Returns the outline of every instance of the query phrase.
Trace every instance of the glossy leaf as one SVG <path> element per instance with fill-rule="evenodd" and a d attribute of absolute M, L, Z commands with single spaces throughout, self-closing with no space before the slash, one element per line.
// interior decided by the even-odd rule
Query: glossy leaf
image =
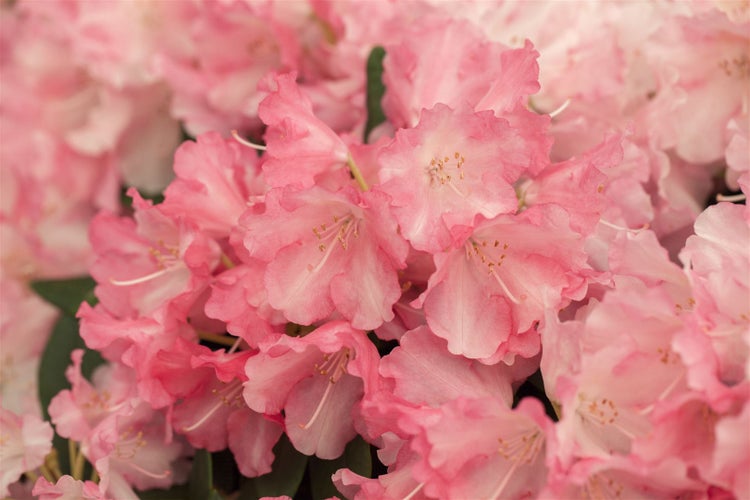
<path fill-rule="evenodd" d="M 331 481 L 331 477 L 338 469 L 347 468 L 364 477 L 371 477 L 372 467 L 370 445 L 359 436 L 348 443 L 344 452 L 341 457 L 331 460 L 323 460 L 312 456 L 309 466 L 310 470 L 311 488 L 314 498 L 328 498 L 341 495 Z"/>
<path fill-rule="evenodd" d="M 275 459 L 270 473 L 258 477 L 245 480 L 242 486 L 238 500 L 255 500 L 267 496 L 273 497 L 286 495 L 293 498 L 302 480 L 308 460 L 306 456 L 296 450 L 284 434 L 279 441 L 274 448 Z"/>
<path fill-rule="evenodd" d="M 137 492 L 138 496 L 141 500 L 183 500 L 189 497 L 188 485 L 177 485 L 167 490 L 161 489 L 154 489 L 146 491 L 142 491 Z"/>
<path fill-rule="evenodd" d="M 364 142 L 367 142 L 370 132 L 377 126 L 385 121 L 386 117 L 382 108 L 381 101 L 385 92 L 385 87 L 382 80 L 383 66 L 383 60 L 386 54 L 385 49 L 380 46 L 376 46 L 371 51 L 368 57 L 366 68 L 367 76 L 366 98 L 367 110 L 367 120 L 364 133 Z"/>
<path fill-rule="evenodd" d="M 205 450 L 197 450 L 194 458 L 188 484 L 188 500 L 222 500 L 223 497 L 217 492 L 213 485 L 213 469 L 211 455 Z"/>
<path fill-rule="evenodd" d="M 81 303 L 86 301 L 93 306 L 96 302 L 96 298 L 93 293 L 96 283 L 91 277 L 84 277 L 62 280 L 55 280 L 33 281 L 30 284 L 32 289 L 42 298 L 53 305 L 57 307 L 65 314 L 71 316 L 75 316 Z"/>

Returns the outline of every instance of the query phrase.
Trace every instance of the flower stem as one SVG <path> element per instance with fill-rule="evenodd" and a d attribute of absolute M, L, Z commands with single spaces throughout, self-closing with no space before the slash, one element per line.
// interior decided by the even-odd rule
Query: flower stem
<path fill-rule="evenodd" d="M 85 457 L 83 453 L 79 450 L 76 456 L 75 461 L 71 462 L 72 464 L 72 475 L 74 479 L 79 480 L 83 480 L 83 475 L 85 463 Z"/>
<path fill-rule="evenodd" d="M 351 156 L 350 154 L 347 159 L 347 165 L 352 175 L 361 189 L 366 192 L 369 188 L 361 172 Z"/>
<path fill-rule="evenodd" d="M 40 467 L 40 470 L 44 476 L 47 480 L 54 484 L 62 475 L 59 464 L 57 454 L 57 450 L 53 448 L 46 456 L 44 462 Z"/>
<path fill-rule="evenodd" d="M 78 454 L 77 449 L 77 443 L 73 440 L 69 438 L 68 443 L 69 461 L 71 468 L 74 469 L 76 462 Z M 74 470 L 71 470 L 71 474 L 73 478 L 78 480 L 82 478 L 75 475 Z"/>
<path fill-rule="evenodd" d="M 226 254 L 222 252 L 220 258 L 221 262 L 227 269 L 231 269 L 235 267 L 235 265 L 232 261 Z"/>
<path fill-rule="evenodd" d="M 44 464 L 40 466 L 40 470 L 42 474 L 48 482 L 54 484 L 57 482 L 57 478 L 55 476 L 49 469 L 45 464 Z"/>

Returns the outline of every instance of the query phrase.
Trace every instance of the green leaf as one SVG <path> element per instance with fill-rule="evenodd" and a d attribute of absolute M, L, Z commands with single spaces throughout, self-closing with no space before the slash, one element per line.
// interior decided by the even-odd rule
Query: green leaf
<path fill-rule="evenodd" d="M 188 485 L 177 485 L 167 490 L 161 489 L 155 489 L 136 492 L 140 500 L 184 500 L 189 497 Z"/>
<path fill-rule="evenodd" d="M 188 483 L 188 494 L 187 498 L 190 500 L 223 500 L 223 498 L 213 486 L 213 472 L 212 461 L 210 453 L 205 450 L 197 450 L 193 460 L 193 464 Z"/>
<path fill-rule="evenodd" d="M 366 94 L 367 116 L 367 120 L 364 133 L 364 142 L 367 142 L 370 132 L 377 126 L 385 121 L 386 117 L 382 108 L 381 101 L 385 93 L 385 87 L 382 80 L 383 66 L 383 60 L 386 54 L 385 49 L 380 46 L 375 46 L 369 54 L 366 66 L 367 80 Z"/>
<path fill-rule="evenodd" d="M 31 288 L 42 298 L 53 305 L 57 307 L 65 314 L 71 316 L 75 316 L 80 305 L 84 300 L 93 306 L 96 302 L 96 298 L 93 293 L 96 283 L 91 277 L 84 277 L 60 280 L 31 281 Z"/>
<path fill-rule="evenodd" d="M 320 499 L 341 496 L 330 478 L 338 469 L 347 468 L 364 477 L 370 477 L 372 470 L 370 447 L 360 436 L 356 436 L 353 440 L 348 443 L 341 457 L 331 460 L 323 460 L 316 457 L 311 457 L 309 466 L 312 492 L 314 498 Z"/>
<path fill-rule="evenodd" d="M 38 394 L 44 418 L 49 421 L 48 407 L 51 400 L 56 394 L 70 386 L 65 376 L 65 371 L 71 363 L 71 352 L 75 349 L 85 349 L 82 365 L 82 374 L 89 379 L 94 368 L 105 362 L 98 353 L 87 349 L 79 334 L 78 320 L 72 316 L 62 315 L 55 325 L 41 357 L 38 374 Z M 71 472 L 67 440 L 55 435 L 53 444 L 58 453 L 58 458 L 61 469 L 65 474 Z"/>
<path fill-rule="evenodd" d="M 237 500 L 256 500 L 265 496 L 275 497 L 285 495 L 293 497 L 297 491 L 304 475 L 308 457 L 297 451 L 289 441 L 285 434 L 284 434 L 274 448 L 275 459 L 270 473 L 258 477 L 244 480 Z"/>

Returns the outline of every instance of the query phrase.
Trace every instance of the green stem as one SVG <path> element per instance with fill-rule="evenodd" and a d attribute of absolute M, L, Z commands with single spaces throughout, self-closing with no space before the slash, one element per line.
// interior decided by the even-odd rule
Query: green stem
<path fill-rule="evenodd" d="M 51 483 L 55 484 L 62 475 L 59 464 L 57 456 L 57 452 L 54 448 L 46 455 L 44 463 L 40 466 L 40 470 L 45 478 Z"/>
<path fill-rule="evenodd" d="M 76 462 L 78 454 L 77 449 L 77 443 L 69 438 L 68 442 L 69 462 L 71 467 L 73 468 Z M 71 473 L 75 479 L 80 479 L 80 477 L 76 477 L 71 469 Z"/>
<path fill-rule="evenodd" d="M 351 156 L 350 154 L 347 159 L 347 165 L 352 175 L 361 189 L 366 192 L 369 188 L 361 172 Z"/>
<path fill-rule="evenodd" d="M 43 464 L 43 465 L 40 466 L 40 471 L 47 481 L 53 484 L 56 484 L 57 480 L 55 477 L 55 475 L 51 472 L 47 466 Z"/>
<path fill-rule="evenodd" d="M 83 453 L 79 450 L 78 454 L 77 454 L 74 462 L 72 462 L 72 475 L 74 479 L 79 480 L 83 480 L 83 475 L 85 463 L 85 457 Z"/>
<path fill-rule="evenodd" d="M 226 254 L 222 252 L 220 258 L 221 262 L 227 269 L 231 269 L 235 267 L 235 265 L 232 261 Z"/>

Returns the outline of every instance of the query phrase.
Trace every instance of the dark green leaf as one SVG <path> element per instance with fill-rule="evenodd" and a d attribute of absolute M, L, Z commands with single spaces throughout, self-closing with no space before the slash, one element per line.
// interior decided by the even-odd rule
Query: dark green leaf
<path fill-rule="evenodd" d="M 228 448 L 221 451 L 211 453 L 213 469 L 213 487 L 222 494 L 227 494 L 238 491 L 241 477 L 234 455 Z"/>
<path fill-rule="evenodd" d="M 62 280 L 31 281 L 31 288 L 43 299 L 59 308 L 62 312 L 70 316 L 75 316 L 80 305 L 84 300 L 93 305 L 97 302 L 93 292 L 96 282 L 89 276 L 84 277 Z"/>
<path fill-rule="evenodd" d="M 275 497 L 285 495 L 293 497 L 297 491 L 304 474 L 308 458 L 296 450 L 284 434 L 274 448 L 275 458 L 271 472 L 262 476 L 245 480 L 242 486 L 238 500 L 256 500 L 265 496 Z"/>
<path fill-rule="evenodd" d="M 146 491 L 139 491 L 137 494 L 140 500 L 184 500 L 189 498 L 189 491 L 187 485 L 177 485 L 167 490 L 159 489 L 154 489 Z"/>
<path fill-rule="evenodd" d="M 62 390 L 69 388 L 69 384 L 65 376 L 65 371 L 71 363 L 71 352 L 75 349 L 85 349 L 82 365 L 82 372 L 85 377 L 89 377 L 94 368 L 104 362 L 100 355 L 94 351 L 87 350 L 83 341 L 79 336 L 77 319 L 63 314 L 55 325 L 41 357 L 38 375 L 38 394 L 44 418 L 49 420 L 48 407 L 52 398 Z M 71 472 L 67 440 L 55 435 L 53 444 L 58 453 L 61 470 L 65 473 Z"/>
<path fill-rule="evenodd" d="M 213 485 L 213 472 L 211 454 L 204 450 L 197 450 L 193 460 L 193 464 L 188 483 L 188 500 L 222 500 L 222 496 L 217 492 Z"/>
<path fill-rule="evenodd" d="M 370 445 L 357 435 L 352 441 L 348 443 L 342 456 L 332 460 L 323 460 L 316 457 L 311 457 L 309 465 L 310 469 L 311 487 L 314 498 L 319 499 L 328 498 L 341 495 L 333 484 L 331 477 L 338 469 L 347 468 L 364 477 L 370 477 L 372 469 Z"/>
<path fill-rule="evenodd" d="M 366 68 L 367 76 L 366 98 L 367 110 L 367 120 L 364 133 L 364 142 L 367 142 L 370 132 L 377 126 L 385 121 L 386 117 L 382 108 L 381 101 L 385 93 L 385 87 L 382 80 L 383 66 L 383 60 L 386 54 L 385 49 L 380 46 L 376 46 L 371 51 L 368 57 Z"/>

